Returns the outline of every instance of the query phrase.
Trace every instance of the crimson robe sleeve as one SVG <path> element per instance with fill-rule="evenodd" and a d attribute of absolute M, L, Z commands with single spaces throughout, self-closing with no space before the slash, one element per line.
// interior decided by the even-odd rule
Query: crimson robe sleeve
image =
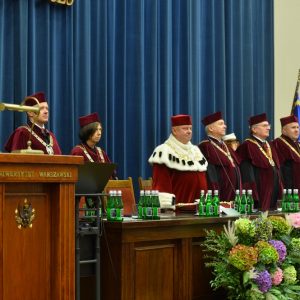
<path fill-rule="evenodd" d="M 293 176 L 290 175 L 293 174 L 293 162 L 292 160 L 288 160 L 283 164 L 282 165 L 280 169 L 282 175 L 283 185 L 284 183 L 284 188 L 289 189 L 293 189 L 294 187 L 294 180 Z"/>
<path fill-rule="evenodd" d="M 86 158 L 83 151 L 80 147 L 76 146 L 71 150 L 71 153 L 70 154 L 74 156 L 80 156 L 84 157 L 85 160 Z"/>
<path fill-rule="evenodd" d="M 258 200 L 258 195 L 255 178 L 254 169 L 250 161 L 248 160 L 246 160 L 241 163 L 240 168 L 242 180 L 242 185 L 243 189 L 248 190 L 252 190 L 253 199 L 257 202 Z"/>
<path fill-rule="evenodd" d="M 278 157 L 280 164 L 280 169 L 282 177 L 283 184 L 285 189 L 296 189 L 294 188 L 300 189 L 300 179 L 298 174 L 300 166 L 300 158 L 297 152 L 297 148 L 293 152 L 293 144 L 287 138 L 286 142 L 290 144 L 290 148 L 282 139 L 278 138 L 271 142 L 276 149 Z"/>
<path fill-rule="evenodd" d="M 216 169 L 216 166 L 210 163 L 208 163 L 207 172 L 206 171 L 208 185 L 208 189 L 213 190 L 220 190 L 219 182 L 218 173 Z"/>
<path fill-rule="evenodd" d="M 7 152 L 11 152 L 15 150 L 27 149 L 27 144 L 29 137 L 29 133 L 28 131 L 21 128 L 17 128 L 11 135 L 5 145 L 5 147 L 4 147 Z"/>
<path fill-rule="evenodd" d="M 62 153 L 61 149 L 60 148 L 59 144 L 55 136 L 52 132 L 50 132 L 48 133 L 52 136 L 53 140 L 53 150 L 55 155 L 61 155 Z"/>
<path fill-rule="evenodd" d="M 154 190 L 158 190 L 161 192 L 169 193 L 173 194 L 172 185 L 170 174 L 170 169 L 163 164 L 153 164 L 152 170 L 153 172 L 153 183 L 152 187 Z"/>

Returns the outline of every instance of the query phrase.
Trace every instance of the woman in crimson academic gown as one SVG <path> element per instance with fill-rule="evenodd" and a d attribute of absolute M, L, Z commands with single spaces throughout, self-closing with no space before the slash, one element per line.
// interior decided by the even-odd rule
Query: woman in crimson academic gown
<path fill-rule="evenodd" d="M 102 126 L 99 117 L 97 113 L 92 113 L 92 114 L 85 116 L 79 118 L 80 129 L 79 136 L 81 143 L 75 146 L 71 151 L 71 155 L 83 156 L 85 162 L 105 163 L 109 163 L 111 162 L 108 156 L 104 150 L 96 146 L 100 140 L 102 135 Z M 116 172 L 112 176 L 113 179 L 116 179 Z"/>
<path fill-rule="evenodd" d="M 100 163 L 109 163 L 111 162 L 108 156 L 104 150 L 96 146 L 100 140 L 102 135 L 102 125 L 100 121 L 99 117 L 97 113 L 93 113 L 88 115 L 80 117 L 79 120 L 80 127 L 79 136 L 81 143 L 75 146 L 71 151 L 71 155 L 82 156 L 85 162 Z M 91 198 L 82 197 L 80 200 L 79 207 L 83 208 L 84 202 L 90 208 L 94 208 L 95 204 Z M 115 170 L 110 179 L 117 179 L 116 172 Z"/>

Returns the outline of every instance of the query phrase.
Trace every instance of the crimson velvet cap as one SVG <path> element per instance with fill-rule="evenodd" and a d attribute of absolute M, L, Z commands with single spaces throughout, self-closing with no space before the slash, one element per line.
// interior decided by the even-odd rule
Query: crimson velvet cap
<path fill-rule="evenodd" d="M 94 113 L 84 116 L 83 116 L 79 118 L 79 123 L 81 128 L 91 123 L 98 122 L 100 123 L 100 120 L 97 112 L 94 112 Z"/>
<path fill-rule="evenodd" d="M 172 127 L 177 126 L 188 125 L 192 125 L 192 119 L 190 115 L 186 115 L 180 114 L 182 115 L 176 115 L 171 117 L 171 121 Z"/>
<path fill-rule="evenodd" d="M 267 119 L 267 117 L 266 113 L 262 113 L 262 114 L 251 116 L 248 121 L 249 122 L 249 126 L 252 126 L 260 123 L 265 121 L 269 121 Z"/>
<path fill-rule="evenodd" d="M 206 116 L 202 119 L 202 123 L 205 127 L 206 126 L 215 122 L 224 118 L 222 118 L 222 114 L 221 112 L 217 112 Z"/>
<path fill-rule="evenodd" d="M 283 127 L 288 124 L 296 122 L 298 122 L 298 118 L 296 116 L 292 115 L 289 116 L 285 117 L 284 117 L 280 119 L 281 125 Z"/>
<path fill-rule="evenodd" d="M 38 92 L 36 93 L 26 97 L 27 99 L 25 101 L 24 105 L 29 106 L 33 106 L 38 104 L 35 100 L 35 99 L 38 100 L 39 103 L 47 102 L 44 92 Z"/>

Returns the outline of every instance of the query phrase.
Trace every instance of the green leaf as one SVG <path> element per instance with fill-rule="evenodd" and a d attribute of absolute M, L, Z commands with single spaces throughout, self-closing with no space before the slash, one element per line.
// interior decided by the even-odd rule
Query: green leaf
<path fill-rule="evenodd" d="M 250 273 L 248 272 L 244 272 L 243 275 L 243 284 L 246 285 L 249 281 L 250 277 Z"/>

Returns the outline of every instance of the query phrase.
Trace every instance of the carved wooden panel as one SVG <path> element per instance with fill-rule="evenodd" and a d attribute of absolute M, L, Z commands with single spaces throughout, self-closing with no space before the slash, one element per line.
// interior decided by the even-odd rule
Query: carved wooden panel
<path fill-rule="evenodd" d="M 78 177 L 76 166 L 83 163 L 83 157 L 35 155 L 0 154 L 0 300 L 14 300 L 18 299 L 31 300 L 75 300 L 75 255 L 74 200 L 75 183 Z"/>
<path fill-rule="evenodd" d="M 134 299 L 139 300 L 150 300 L 155 299 L 158 294 L 163 299 L 174 300 L 174 266 L 176 258 L 176 245 L 173 243 L 164 243 L 166 244 L 161 244 L 146 246 L 135 247 L 135 259 L 133 263 L 135 271 L 135 286 L 134 290 L 135 295 Z"/>
<path fill-rule="evenodd" d="M 50 210 L 49 199 L 46 194 L 27 194 L 7 194 L 3 207 L 5 212 L 3 215 L 3 295 L 4 299 L 20 299 L 27 300 L 38 299 L 51 300 L 50 279 L 51 271 L 50 248 L 50 222 L 49 214 Z M 32 223 L 32 228 L 18 228 L 15 219 L 15 211 L 19 203 L 23 203 L 25 198 L 30 202 L 36 213 L 35 218 Z"/>

